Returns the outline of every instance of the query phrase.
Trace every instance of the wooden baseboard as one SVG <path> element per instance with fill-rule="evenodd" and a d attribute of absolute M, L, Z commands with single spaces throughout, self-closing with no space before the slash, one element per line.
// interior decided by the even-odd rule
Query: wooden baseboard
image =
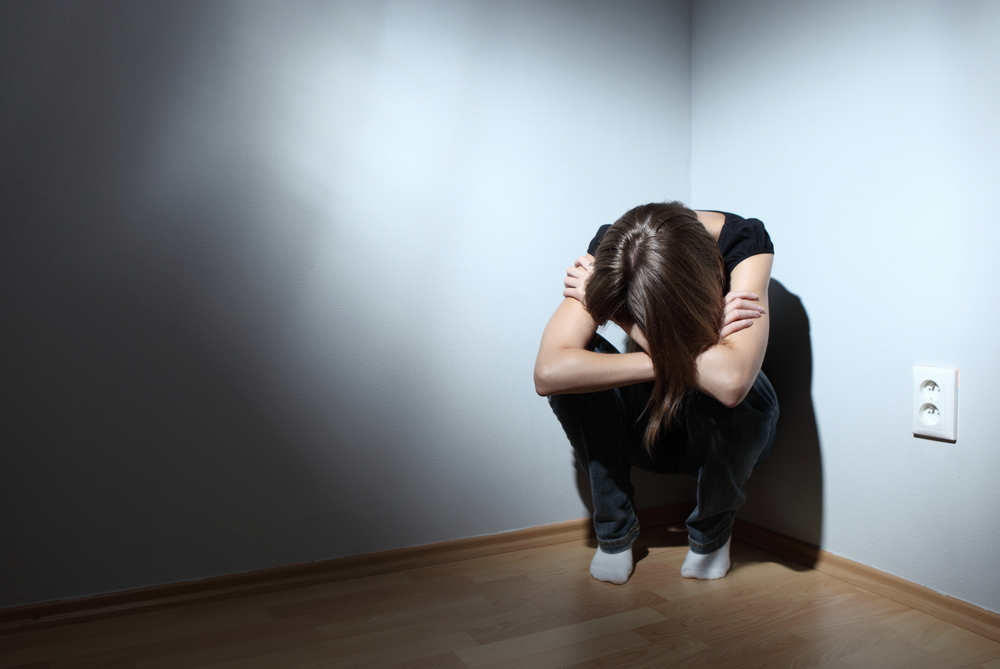
<path fill-rule="evenodd" d="M 594 540 L 590 519 L 580 519 L 504 533 L 449 541 L 323 561 L 258 570 L 251 572 L 80 598 L 0 609 L 0 635 L 28 630 L 156 610 L 192 603 L 211 601 L 441 564 L 575 541 Z M 1000 615 L 780 534 L 737 520 L 734 534 L 737 539 L 1000 642 Z M 640 524 L 647 528 L 683 522 L 693 508 L 689 503 L 639 511 Z"/>
<path fill-rule="evenodd" d="M 34 629 L 162 609 L 185 604 L 210 601 L 442 564 L 578 540 L 594 539 L 590 519 L 580 519 L 504 533 L 447 541 L 427 545 L 395 549 L 382 552 L 258 570 L 246 573 L 222 576 L 68 600 L 55 601 L 0 609 L 0 635 Z M 640 523 L 646 527 L 682 522 L 690 512 L 692 505 L 684 504 L 639 511 Z"/>
<path fill-rule="evenodd" d="M 1000 642 L 1000 614 L 980 608 L 972 604 L 935 591 L 902 578 L 837 555 L 800 541 L 739 520 L 734 527 L 734 536 L 739 540 L 811 568 L 966 629 L 996 641 Z"/>
<path fill-rule="evenodd" d="M 0 610 L 0 634 L 161 609 L 184 604 L 209 601 L 278 590 L 440 564 L 587 538 L 591 524 L 586 518 L 504 533 L 314 562 L 262 569 L 249 572 L 98 595 L 76 599 L 46 602 Z"/>

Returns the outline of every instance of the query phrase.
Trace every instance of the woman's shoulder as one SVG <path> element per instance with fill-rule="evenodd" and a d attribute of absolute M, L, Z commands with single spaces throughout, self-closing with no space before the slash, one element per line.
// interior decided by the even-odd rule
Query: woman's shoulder
<path fill-rule="evenodd" d="M 591 255 L 594 255 L 607 230 L 611 227 L 611 224 L 604 224 L 598 229 L 597 233 L 590 243 L 587 253 Z"/>
<path fill-rule="evenodd" d="M 748 257 L 759 254 L 774 253 L 773 243 L 762 221 L 756 218 L 747 218 L 728 212 L 717 212 L 725 216 L 725 221 L 718 240 L 719 249 L 722 254 L 727 270 L 731 271 L 740 262 Z"/>
<path fill-rule="evenodd" d="M 718 242 L 728 218 L 726 213 L 712 210 L 699 210 L 694 212 L 698 219 L 715 240 Z"/>

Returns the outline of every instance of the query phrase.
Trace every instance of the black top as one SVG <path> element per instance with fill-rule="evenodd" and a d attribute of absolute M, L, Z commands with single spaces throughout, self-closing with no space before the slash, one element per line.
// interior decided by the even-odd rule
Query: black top
<path fill-rule="evenodd" d="M 720 234 L 718 245 L 723 258 L 727 273 L 731 273 L 734 268 L 743 260 L 753 255 L 774 253 L 773 244 L 762 222 L 755 218 L 745 219 L 737 215 L 726 212 L 717 212 L 725 214 L 725 221 Z M 588 253 L 593 255 L 606 232 L 611 226 L 607 224 L 601 226 L 588 248 Z"/>

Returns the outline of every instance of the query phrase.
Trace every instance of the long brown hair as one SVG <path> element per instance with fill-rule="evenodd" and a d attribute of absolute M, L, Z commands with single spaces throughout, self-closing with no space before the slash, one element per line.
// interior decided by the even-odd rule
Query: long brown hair
<path fill-rule="evenodd" d="M 647 409 L 650 413 L 645 435 L 645 447 L 651 452 L 661 426 L 671 424 L 696 380 L 696 358 L 719 340 L 727 280 L 723 261 L 716 242 L 692 210 L 678 202 L 643 205 L 630 210 L 608 229 L 595 254 L 594 270 L 586 286 L 587 309 L 598 324 L 611 320 L 623 325 L 637 325 L 646 337 L 654 369 L 654 385 Z"/>

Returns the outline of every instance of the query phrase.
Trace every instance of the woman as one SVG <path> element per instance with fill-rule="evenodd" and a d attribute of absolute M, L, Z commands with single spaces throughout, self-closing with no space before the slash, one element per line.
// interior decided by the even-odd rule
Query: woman
<path fill-rule="evenodd" d="M 633 570 L 631 546 L 640 531 L 632 504 L 631 465 L 664 473 L 686 473 L 697 477 L 697 506 L 687 520 L 689 550 L 680 573 L 687 578 L 714 579 L 724 577 L 730 568 L 729 546 L 734 516 L 744 501 L 742 485 L 772 447 L 779 410 L 773 388 L 760 370 L 768 339 L 767 294 L 774 249 L 762 222 L 721 212 L 693 211 L 678 202 L 637 206 L 612 225 L 602 226 L 587 252 L 567 271 L 563 300 L 544 330 L 534 372 L 537 393 L 548 398 L 590 480 L 598 547 L 590 567 L 595 579 L 621 584 L 627 581 Z M 606 321 L 616 322 L 630 337 L 629 353 L 620 354 L 595 331 Z"/>

